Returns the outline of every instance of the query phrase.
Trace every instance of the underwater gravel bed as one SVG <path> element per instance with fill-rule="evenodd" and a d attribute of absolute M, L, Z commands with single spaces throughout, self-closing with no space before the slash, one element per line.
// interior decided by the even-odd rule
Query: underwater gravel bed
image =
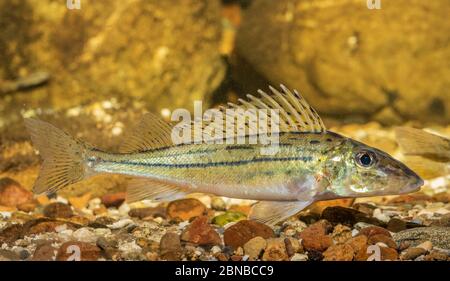
<path fill-rule="evenodd" d="M 154 261 L 158 260 L 211 261 L 280 261 L 337 260 L 341 261 L 392 260 L 413 260 L 417 261 L 450 260 L 450 194 L 442 193 L 431 196 L 419 193 L 388 198 L 375 203 L 365 200 L 339 200 L 320 202 L 273 228 L 257 222 L 246 220 L 251 201 L 222 198 L 195 194 L 188 198 L 165 203 L 140 202 L 129 205 L 124 202 L 125 192 L 108 194 L 100 198 L 91 198 L 89 193 L 82 196 L 69 198 L 40 196 L 34 199 L 30 193 L 13 180 L 2 178 L 0 186 L 0 203 L 11 205 L 0 207 L 0 260 L 48 261 L 53 260 L 135 260 Z"/>

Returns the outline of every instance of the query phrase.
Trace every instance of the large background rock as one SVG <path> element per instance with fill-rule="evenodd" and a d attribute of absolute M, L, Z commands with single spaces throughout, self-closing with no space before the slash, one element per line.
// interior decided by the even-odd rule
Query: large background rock
<path fill-rule="evenodd" d="M 220 4 L 218 0 L 173 0 L 165 1 L 151 0 L 105 1 L 81 0 L 81 10 L 71 10 L 66 7 L 65 1 L 0 0 L 0 25 L 2 29 L 0 36 L 0 81 L 11 81 L 31 74 L 40 70 L 46 70 L 52 77 L 48 85 L 29 92 L 22 92 L 7 96 L 0 93 L 0 119 L 4 122 L 11 119 L 17 120 L 21 117 L 10 113 L 39 108 L 60 109 L 109 98 L 141 100 L 147 105 L 147 109 L 158 112 L 163 108 L 192 107 L 193 100 L 209 100 L 209 95 L 219 86 L 224 74 L 224 66 L 218 50 L 220 39 Z"/>
<path fill-rule="evenodd" d="M 340 118 L 349 117 L 354 120 L 363 120 L 374 119 L 390 124 L 413 119 L 445 123 L 450 122 L 450 22 L 447 18 L 450 14 L 450 5 L 448 0 L 437 0 L 431 1 L 409 0 L 382 1 L 381 10 L 368 10 L 365 0 L 330 1 L 326 0 L 255 0 L 244 15 L 243 23 L 237 37 L 237 53 L 262 75 L 275 84 L 283 83 L 300 90 L 323 115 Z"/>
<path fill-rule="evenodd" d="M 29 136 L 23 125 L 22 118 L 37 115 L 42 119 L 95 146 L 108 151 L 115 151 L 145 111 L 151 111 L 157 114 L 164 108 L 173 109 L 180 107 L 191 109 L 194 100 L 203 100 L 206 109 L 212 93 L 219 87 L 225 73 L 225 66 L 219 52 L 221 33 L 220 0 L 143 0 L 107 1 L 81 0 L 81 10 L 71 10 L 66 7 L 66 1 L 35 0 L 0 0 L 0 177 L 10 177 L 18 181 L 27 188 L 31 188 L 37 176 L 40 161 L 29 142 Z M 117 176 L 100 176 L 65 188 L 60 194 L 73 195 L 94 192 L 95 196 L 125 189 L 124 178 Z M 44 71 L 50 75 L 50 80 L 43 86 L 12 92 L 8 90 L 24 77 L 35 77 L 35 72 Z"/>

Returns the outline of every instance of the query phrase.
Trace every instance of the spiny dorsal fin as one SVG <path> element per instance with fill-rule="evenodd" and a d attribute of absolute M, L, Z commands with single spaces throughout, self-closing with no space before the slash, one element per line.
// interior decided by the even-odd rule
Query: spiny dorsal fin
<path fill-rule="evenodd" d="M 173 144 L 171 138 L 171 126 L 166 122 L 152 113 L 146 113 L 130 135 L 121 146 L 120 151 L 122 153 L 127 153 L 140 152 L 157 148 L 162 147 L 170 146 Z"/>
<path fill-rule="evenodd" d="M 131 203 L 147 199 L 150 199 L 154 201 L 170 201 L 178 199 L 183 197 L 187 195 L 187 191 L 181 187 L 167 183 L 147 178 L 141 177 L 136 177 L 131 179 L 128 183 L 127 188 L 127 202 Z"/>
<path fill-rule="evenodd" d="M 323 123 L 320 117 L 317 113 L 296 90 L 292 91 L 280 84 L 282 92 L 269 85 L 272 96 L 261 90 L 258 91 L 260 97 L 256 97 L 252 95 L 247 95 L 248 100 L 239 99 L 239 104 L 228 103 L 228 107 L 218 107 L 223 116 L 223 124 L 226 124 L 227 109 L 241 109 L 246 112 L 247 117 L 255 115 L 246 110 L 250 110 L 267 109 L 268 119 L 272 118 L 270 110 L 276 110 L 279 114 L 279 132 L 299 132 L 297 131 L 316 133 L 321 133 L 326 132 L 326 128 Z M 222 134 L 226 135 L 225 126 L 218 126 L 213 123 L 214 119 L 209 122 L 202 121 L 202 129 L 210 125 L 218 130 L 222 130 Z M 249 131 L 251 118 L 247 118 L 245 125 L 245 132 Z M 234 135 L 239 136 L 239 134 L 236 130 Z M 193 121 L 192 125 L 196 123 L 198 121 Z"/>

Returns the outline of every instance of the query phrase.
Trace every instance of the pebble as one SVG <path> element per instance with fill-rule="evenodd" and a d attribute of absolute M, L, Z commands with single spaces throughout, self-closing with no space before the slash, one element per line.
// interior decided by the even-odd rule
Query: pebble
<path fill-rule="evenodd" d="M 387 236 L 384 234 L 373 234 L 375 235 L 371 235 L 368 239 L 368 244 L 373 245 L 377 244 L 378 243 L 382 243 L 388 247 L 395 249 L 397 248 L 397 244 L 396 243 L 391 237 Z"/>
<path fill-rule="evenodd" d="M 380 247 L 381 255 L 381 260 L 385 261 L 388 260 L 393 261 L 398 260 L 398 254 L 396 250 L 388 247 Z"/>
<path fill-rule="evenodd" d="M 177 200 L 170 202 L 167 208 L 167 214 L 170 219 L 178 219 L 182 221 L 190 220 L 195 217 L 201 216 L 206 213 L 206 206 L 198 200 L 193 198 L 183 199 Z"/>
<path fill-rule="evenodd" d="M 251 208 L 251 206 L 249 205 L 231 205 L 229 209 L 227 210 L 232 211 L 240 212 L 248 216 L 250 212 Z"/>
<path fill-rule="evenodd" d="M 221 252 L 221 248 L 218 246 L 213 246 L 211 249 L 211 253 L 213 254 L 217 254 Z"/>
<path fill-rule="evenodd" d="M 215 230 L 208 222 L 208 216 L 200 216 L 195 219 L 183 232 L 181 236 L 181 240 L 193 243 L 197 245 L 221 245 L 221 239 L 219 235 Z"/>
<path fill-rule="evenodd" d="M 131 209 L 129 205 L 127 203 L 123 203 L 123 205 L 122 203 L 118 209 L 119 214 L 122 216 L 128 215 L 128 214 Z"/>
<path fill-rule="evenodd" d="M 332 223 L 339 224 L 337 223 L 343 224 L 348 226 L 352 226 L 358 222 L 364 222 L 373 224 L 378 225 L 383 224 L 379 220 L 373 217 L 370 217 L 366 214 L 354 209 L 337 206 L 335 207 L 329 207 L 325 209 L 322 213 L 321 218 L 326 220 Z"/>
<path fill-rule="evenodd" d="M 66 225 L 66 228 L 69 229 L 74 230 L 80 227 L 79 225 L 72 223 L 64 221 L 53 220 L 45 218 L 40 219 L 32 220 L 24 224 L 24 228 L 23 235 L 26 236 L 42 233 L 49 232 L 56 232 L 57 228 L 63 225 Z"/>
<path fill-rule="evenodd" d="M 432 227 L 433 226 L 450 227 L 450 214 L 446 214 L 442 216 L 438 219 L 438 220 L 432 223 Z"/>
<path fill-rule="evenodd" d="M 113 207 L 117 207 L 117 208 L 122 205 L 126 198 L 126 192 L 117 192 L 119 193 L 108 194 L 101 197 L 101 202 L 108 208 Z"/>
<path fill-rule="evenodd" d="M 400 219 L 396 218 L 391 218 L 393 219 L 390 219 L 387 225 L 387 229 L 392 232 L 398 232 L 406 229 L 407 227 L 407 223 L 404 221 Z"/>
<path fill-rule="evenodd" d="M 18 254 L 13 251 L 6 250 L 4 249 L 0 249 L 0 261 L 16 261 L 20 260 L 20 258 Z"/>
<path fill-rule="evenodd" d="M 131 217 L 136 217 L 140 219 L 143 219 L 149 217 L 160 217 L 165 218 L 166 216 L 166 209 L 162 207 L 147 207 L 143 208 L 139 208 L 131 209 L 128 214 Z"/>
<path fill-rule="evenodd" d="M 430 241 L 426 241 L 416 246 L 417 248 L 421 248 L 428 252 L 432 250 L 433 246 L 432 242 Z"/>
<path fill-rule="evenodd" d="M 36 261 L 53 261 L 55 258 L 57 252 L 56 248 L 52 246 L 52 243 L 48 242 L 47 243 L 43 243 L 37 246 L 35 250 L 31 260 Z"/>
<path fill-rule="evenodd" d="M 450 227 L 438 227 L 432 226 L 434 227 L 424 227 L 409 229 L 396 233 L 394 233 L 393 237 L 396 242 L 400 243 L 404 241 L 410 241 L 412 246 L 417 246 L 417 245 L 426 241 L 430 241 L 434 246 L 444 249 L 450 249 Z"/>
<path fill-rule="evenodd" d="M 120 243 L 118 246 L 118 248 L 121 253 L 121 257 L 122 257 L 127 260 L 132 260 L 139 259 L 139 255 L 141 254 L 142 250 L 142 249 L 138 244 L 137 246 L 136 241 L 132 241 L 128 242 Z"/>
<path fill-rule="evenodd" d="M 413 260 L 422 255 L 426 254 L 427 252 L 425 249 L 416 247 L 409 247 L 403 254 L 402 252 L 401 259 L 404 260 Z"/>
<path fill-rule="evenodd" d="M 431 253 L 426 256 L 425 256 L 424 260 L 427 261 L 449 261 L 450 259 L 449 255 L 445 253 L 439 251 L 433 250 Z"/>
<path fill-rule="evenodd" d="M 217 216 L 213 218 L 212 223 L 220 226 L 224 226 L 228 224 L 228 223 L 235 222 L 242 220 L 244 220 L 248 217 L 246 215 L 240 212 L 233 211 L 229 211 Z"/>
<path fill-rule="evenodd" d="M 111 229 L 118 229 L 123 228 L 130 225 L 134 225 L 135 224 L 134 221 L 128 218 L 125 218 L 106 226 Z"/>
<path fill-rule="evenodd" d="M 69 218 L 74 215 L 73 214 L 72 208 L 68 205 L 63 203 L 58 202 L 52 203 L 51 203 L 46 206 L 43 211 L 44 216 L 51 218 Z"/>
<path fill-rule="evenodd" d="M 360 236 L 353 237 L 349 239 L 346 243 L 348 245 L 352 247 L 354 254 L 354 260 L 359 261 L 367 261 L 368 257 L 369 257 L 367 253 L 367 247 L 368 238 L 364 235 L 358 235 Z"/>
<path fill-rule="evenodd" d="M 82 228 L 75 230 L 72 235 L 76 240 L 83 242 L 90 243 L 95 243 L 97 240 L 97 235 L 92 231 L 88 228 L 84 227 Z"/>
<path fill-rule="evenodd" d="M 258 259 L 258 258 L 267 245 L 267 243 L 265 239 L 259 236 L 258 236 L 251 239 L 245 243 L 243 247 L 244 251 L 245 254 L 248 255 L 250 260 L 254 260 Z"/>
<path fill-rule="evenodd" d="M 28 213 L 34 211 L 37 205 L 34 201 L 31 201 L 27 202 L 17 205 L 17 209 L 20 211 L 22 211 Z"/>
<path fill-rule="evenodd" d="M 303 252 L 303 248 L 299 240 L 295 238 L 291 237 L 288 237 L 284 239 L 284 241 L 287 253 L 289 257 L 299 252 Z"/>
<path fill-rule="evenodd" d="M 324 258 L 322 259 L 325 261 L 349 261 L 353 260 L 354 255 L 354 251 L 352 247 L 350 245 L 346 244 L 341 244 L 337 245 L 333 245 L 328 248 L 323 254 Z"/>
<path fill-rule="evenodd" d="M 340 224 L 339 224 L 335 226 L 331 235 L 332 238 L 335 244 L 341 244 L 345 242 L 351 238 L 352 236 L 352 229 L 347 226 Z"/>
<path fill-rule="evenodd" d="M 225 245 L 230 246 L 235 249 L 241 246 L 241 247 L 252 238 L 259 236 L 265 239 L 275 237 L 274 231 L 268 226 L 264 224 L 254 221 L 246 220 L 242 220 L 227 228 L 224 233 L 224 241 Z"/>
<path fill-rule="evenodd" d="M 360 230 L 359 234 L 367 236 L 369 239 L 372 235 L 381 234 L 382 234 L 388 237 L 392 237 L 389 231 L 381 227 L 375 226 L 368 226 L 370 227 L 366 227 Z"/>
<path fill-rule="evenodd" d="M 377 208 L 378 209 L 375 209 L 373 213 L 373 217 L 385 223 L 388 223 L 390 221 L 390 217 L 383 213 L 381 209 Z"/>
<path fill-rule="evenodd" d="M 222 197 L 212 197 L 211 200 L 211 207 L 213 210 L 220 211 L 225 211 L 226 209 L 226 204 Z"/>
<path fill-rule="evenodd" d="M 306 261 L 308 260 L 308 256 L 305 254 L 301 254 L 297 253 L 293 255 L 290 259 L 290 261 Z"/>
<path fill-rule="evenodd" d="M 99 259 L 101 253 L 101 249 L 94 244 L 76 241 L 70 241 L 61 245 L 57 253 L 56 260 L 61 261 L 95 261 Z"/>
<path fill-rule="evenodd" d="M 160 251 L 161 259 L 175 261 L 181 260 L 181 255 L 182 251 L 180 239 L 179 235 L 175 233 L 169 232 L 164 235 L 161 239 L 159 249 L 160 247 Z"/>
<path fill-rule="evenodd" d="M 82 209 L 86 207 L 87 207 L 88 203 L 91 198 L 91 193 L 87 193 L 82 196 L 78 197 L 69 197 L 68 200 L 71 205 L 75 208 L 78 209 Z"/>
<path fill-rule="evenodd" d="M 323 259 L 323 255 L 322 252 L 313 250 L 309 250 L 307 253 L 308 257 L 308 260 L 315 261 L 321 261 Z"/>
<path fill-rule="evenodd" d="M 287 253 L 284 241 L 284 239 L 280 238 L 270 238 L 266 240 L 267 244 L 263 255 L 262 258 L 263 261 L 285 261 L 289 260 L 289 257 Z"/>
<path fill-rule="evenodd" d="M 8 244 L 12 243 L 17 240 L 23 236 L 24 227 L 20 224 L 14 224 L 2 229 L 0 232 L 0 245 L 4 243 Z"/>
<path fill-rule="evenodd" d="M 10 178 L 6 177 L 0 179 L 0 205 L 11 207 L 15 207 L 22 204 L 32 201 L 33 195 L 32 193 L 24 188 L 16 181 Z"/>

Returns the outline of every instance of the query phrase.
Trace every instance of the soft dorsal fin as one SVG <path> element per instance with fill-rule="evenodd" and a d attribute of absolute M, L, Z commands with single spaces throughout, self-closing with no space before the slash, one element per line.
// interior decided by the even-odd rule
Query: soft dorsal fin
<path fill-rule="evenodd" d="M 122 145 L 120 149 L 120 153 L 128 153 L 139 152 L 153 149 L 161 147 L 171 146 L 173 144 L 171 138 L 171 126 L 166 122 L 152 113 L 146 113 L 142 119 L 139 123 L 133 130 L 131 134 Z"/>
<path fill-rule="evenodd" d="M 326 132 L 326 128 L 318 114 L 296 90 L 291 91 L 283 85 L 280 85 L 282 92 L 269 85 L 272 95 L 260 90 L 258 92 L 260 96 L 256 97 L 252 95 L 247 95 L 248 100 L 239 99 L 238 104 L 228 103 L 228 107 L 219 107 L 219 110 L 222 114 L 224 119 L 222 123 L 226 124 L 227 109 L 241 109 L 246 112 L 248 118 L 252 113 L 246 110 L 250 110 L 267 109 L 268 119 L 272 118 L 270 110 L 277 110 L 279 114 L 279 132 L 302 132 L 321 133 Z M 223 130 L 222 134 L 226 135 L 225 126 L 221 127 L 214 124 L 213 119 L 209 122 L 202 121 L 202 128 L 211 125 L 218 130 Z M 249 131 L 251 117 L 245 120 L 245 131 Z M 235 131 L 236 136 L 239 136 L 239 133 Z"/>

